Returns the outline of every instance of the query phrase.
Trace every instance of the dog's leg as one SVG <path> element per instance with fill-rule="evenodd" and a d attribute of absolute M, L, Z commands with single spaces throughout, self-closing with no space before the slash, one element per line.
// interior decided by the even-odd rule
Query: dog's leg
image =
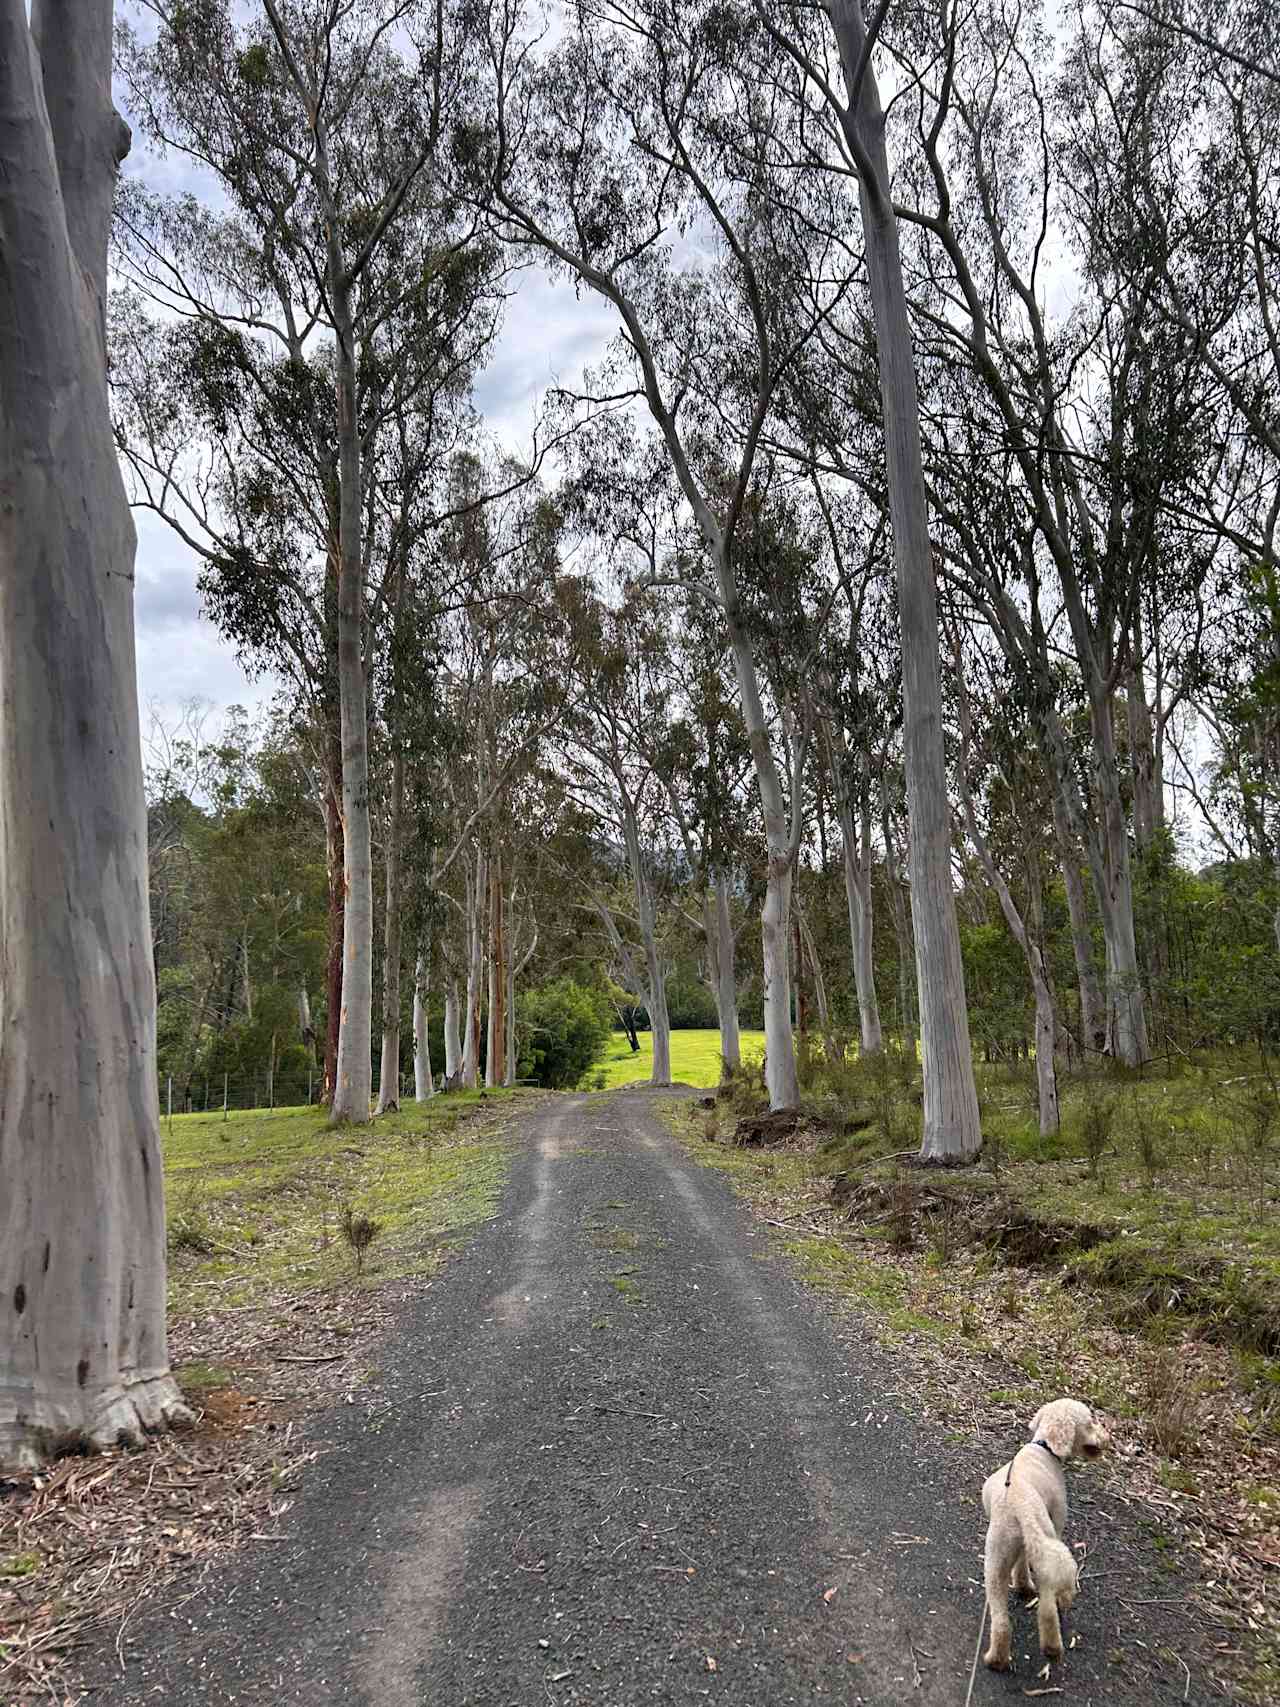
<path fill-rule="evenodd" d="M 1024 1597 L 1029 1597 L 1036 1591 L 1025 1552 L 1020 1552 L 1013 1569 L 1012 1580 L 1012 1585 L 1015 1592 Z"/>
<path fill-rule="evenodd" d="M 990 1669 L 1007 1670 L 1010 1663 L 1011 1629 L 1008 1608 L 1008 1590 L 1010 1559 L 999 1543 L 994 1522 L 988 1530 L 985 1555 L 985 1587 L 990 1626 L 990 1639 L 984 1662 Z"/>
<path fill-rule="evenodd" d="M 1063 1648 L 1058 1609 L 1058 1598 L 1056 1589 L 1041 1587 L 1038 1607 L 1038 1629 L 1041 1652 L 1048 1659 L 1061 1658 Z"/>

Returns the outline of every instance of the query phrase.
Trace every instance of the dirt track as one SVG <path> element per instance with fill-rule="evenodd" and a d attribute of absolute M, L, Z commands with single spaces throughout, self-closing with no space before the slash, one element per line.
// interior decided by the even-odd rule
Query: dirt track
<path fill-rule="evenodd" d="M 94 1702 L 361 1702 L 380 1707 L 623 1707 L 653 1701 L 775 1707 L 802 1702 L 964 1704 L 981 1606 L 981 1475 L 999 1459 L 948 1443 L 914 1419 L 908 1380 L 847 1317 L 836 1324 L 769 1248 L 723 1180 L 692 1165 L 657 1119 L 648 1092 L 542 1101 L 524 1124 L 501 1212 L 402 1320 L 368 1404 L 343 1406 L 320 1420 L 323 1454 L 282 1526 L 285 1543 L 251 1543 L 174 1613 L 142 1615 L 131 1625 L 123 1675 L 113 1651 L 93 1660 Z M 1071 1477 L 1071 1540 L 1087 1540 L 1100 1577 L 1086 1581 L 1067 1631 L 1078 1643 L 1042 1681 L 1031 1613 L 1016 1613 L 1014 1675 L 978 1674 L 974 1703 L 1024 1701 L 1025 1692 L 1055 1688 L 1048 1700 L 1086 1704 L 1206 1702 L 1212 1698 L 1167 1576 L 1157 1574 L 1125 1508 L 1107 1506 L 1085 1472 Z"/>

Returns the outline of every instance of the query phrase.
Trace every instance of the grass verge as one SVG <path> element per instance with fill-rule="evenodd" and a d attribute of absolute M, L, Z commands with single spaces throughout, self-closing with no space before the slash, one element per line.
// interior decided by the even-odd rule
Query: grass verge
<path fill-rule="evenodd" d="M 302 1434 L 306 1413 L 341 1401 L 360 1407 L 372 1431 L 380 1415 L 378 1341 L 400 1305 L 439 1269 L 450 1248 L 493 1213 L 505 1178 L 509 1146 L 505 1130 L 519 1100 L 536 1092 L 455 1093 L 351 1129 L 330 1129 L 319 1111 L 303 1109 L 176 1117 L 164 1136 L 170 1250 L 169 1349 L 176 1377 L 198 1419 L 195 1427 L 158 1438 L 147 1450 L 59 1460 L 40 1474 L 0 1482 L 0 1703 L 67 1700 L 67 1663 L 77 1646 L 114 1639 L 122 1653 L 137 1603 L 232 1544 L 272 1543 L 294 1499 L 300 1475 L 319 1455 Z M 343 1225 L 377 1229 L 361 1254 L 344 1234 Z"/>
<path fill-rule="evenodd" d="M 999 1135 L 983 1169 L 920 1172 L 878 1152 L 909 1142 L 913 1100 L 904 1081 L 886 1118 L 876 1116 L 874 1091 L 860 1084 L 856 1114 L 829 1101 L 781 1147 L 741 1148 L 731 1142 L 738 1106 L 668 1104 L 667 1120 L 696 1160 L 723 1171 L 769 1224 L 804 1280 L 842 1308 L 851 1308 L 914 1374 L 930 1413 L 955 1436 L 1016 1438 L 1044 1398 L 1071 1393 L 1103 1410 L 1116 1443 L 1107 1473 L 1127 1500 L 1139 1499 L 1153 1521 L 1176 1525 L 1179 1555 L 1195 1562 L 1204 1608 L 1226 1637 L 1216 1642 L 1223 1677 L 1239 1700 L 1274 1702 L 1280 1674 L 1280 1611 L 1274 1589 L 1280 1557 L 1280 1373 L 1274 1351 L 1276 1217 L 1258 1217 L 1259 1187 L 1225 1137 L 1178 1146 L 1165 1139 L 1154 1178 L 1141 1133 L 1179 1094 L 1159 1085 L 1142 1086 L 1137 1113 L 1110 1123 L 1101 1168 L 1084 1146 L 1082 1102 L 1097 1092 L 1086 1086 L 1068 1100 L 1063 1135 L 1046 1145 L 1030 1129 L 1021 1087 L 985 1076 L 983 1126 Z"/>

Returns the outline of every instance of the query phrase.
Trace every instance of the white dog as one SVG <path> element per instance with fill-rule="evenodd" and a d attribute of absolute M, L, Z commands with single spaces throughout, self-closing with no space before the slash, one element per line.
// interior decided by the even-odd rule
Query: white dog
<path fill-rule="evenodd" d="M 1042 1406 L 1030 1423 L 1033 1440 L 989 1477 L 983 1487 L 983 1508 L 989 1519 L 985 1553 L 985 1589 L 990 1622 L 990 1643 L 984 1658 L 988 1668 L 1009 1668 L 1011 1631 L 1008 1607 L 1009 1585 L 1024 1593 L 1037 1591 L 1040 1648 L 1046 1658 L 1057 1658 L 1063 1653 L 1059 1612 L 1072 1606 L 1078 1585 L 1075 1558 L 1061 1540 L 1067 1512 L 1064 1466 L 1069 1457 L 1097 1458 L 1109 1437 L 1085 1404 L 1061 1398 Z"/>

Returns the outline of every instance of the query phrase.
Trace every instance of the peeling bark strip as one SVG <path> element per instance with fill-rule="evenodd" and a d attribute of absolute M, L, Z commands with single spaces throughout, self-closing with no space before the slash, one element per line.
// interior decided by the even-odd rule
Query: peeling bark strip
<path fill-rule="evenodd" d="M 25 0 L 0 0 L 0 942 L 0 1296 L 14 1302 L 0 1317 L 0 1470 L 34 1462 L 69 1433 L 102 1447 L 162 1425 L 184 1411 L 168 1367 L 165 1334 L 165 1243 L 155 1070 L 155 1007 L 148 900 L 146 831 L 133 650 L 134 531 L 117 464 L 107 402 L 103 318 L 111 196 L 129 135 L 110 103 L 112 0 L 35 0 L 29 25 Z"/>

